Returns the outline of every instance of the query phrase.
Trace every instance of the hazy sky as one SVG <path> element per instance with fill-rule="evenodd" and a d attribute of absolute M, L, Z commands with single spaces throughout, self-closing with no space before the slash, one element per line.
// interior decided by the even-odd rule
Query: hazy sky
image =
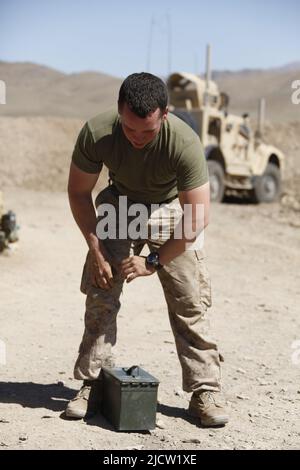
<path fill-rule="evenodd" d="M 294 0 L 188 0 L 62 0 L 0 0 L 0 60 L 15 61 L 30 61 L 47 65 L 68 72 L 87 70 L 95 70 L 122 77 L 136 71 L 146 70 L 150 58 L 150 72 L 162 75 L 167 74 L 171 64 L 171 70 L 198 72 L 204 70 L 205 44 L 210 41 L 212 48 L 212 61 L 214 69 L 227 69 L 256 68 L 276 66 L 300 60 L 300 0 Z M 153 17 L 152 38 L 150 34 Z"/>

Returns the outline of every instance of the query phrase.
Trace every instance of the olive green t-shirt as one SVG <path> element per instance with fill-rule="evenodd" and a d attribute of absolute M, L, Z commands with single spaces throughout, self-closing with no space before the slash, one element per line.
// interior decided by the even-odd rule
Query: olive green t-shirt
<path fill-rule="evenodd" d="M 147 203 L 159 203 L 174 197 L 180 191 L 193 189 L 202 185 L 208 181 L 208 173 L 202 145 L 196 133 L 185 123 L 174 115 L 169 114 L 156 137 L 142 149 L 136 149 L 130 144 L 123 131 L 118 114 L 114 109 L 98 115 L 87 122 L 82 129 L 77 140 L 72 157 L 73 163 L 83 172 L 98 174 L 101 170 L 104 163 L 109 170 L 110 177 L 120 193 L 125 195 L 133 201 Z"/>

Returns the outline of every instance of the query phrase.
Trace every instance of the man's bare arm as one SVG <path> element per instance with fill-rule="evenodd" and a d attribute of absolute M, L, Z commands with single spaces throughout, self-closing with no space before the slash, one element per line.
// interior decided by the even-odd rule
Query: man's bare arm
<path fill-rule="evenodd" d="M 91 174 L 81 171 L 75 164 L 71 163 L 69 176 L 68 189 L 69 201 L 73 216 L 85 239 L 89 247 L 91 265 L 90 266 L 92 280 L 93 284 L 102 288 L 107 289 L 113 286 L 113 278 L 110 264 L 107 260 L 107 256 L 106 251 L 102 243 L 96 236 L 96 215 L 92 198 L 92 191 L 98 179 L 99 173 L 95 174 Z"/>
<path fill-rule="evenodd" d="M 90 174 L 82 171 L 73 163 L 71 163 L 69 176 L 68 191 L 70 206 L 75 220 L 83 235 L 86 240 L 89 247 L 99 244 L 96 235 L 96 215 L 92 199 L 92 191 L 98 179 L 99 174 Z"/>
<path fill-rule="evenodd" d="M 192 224 L 192 230 L 195 234 L 194 238 L 185 238 L 184 233 L 181 239 L 174 238 L 174 234 L 158 250 L 161 264 L 164 265 L 168 263 L 185 251 L 188 247 L 185 245 L 192 243 L 201 232 L 208 224 L 210 199 L 209 183 L 202 185 L 202 186 L 189 191 L 183 191 L 179 193 L 179 198 L 182 208 L 184 208 L 184 204 L 190 204 L 192 208 L 192 219 L 187 221 Z M 132 256 L 123 260 L 121 264 L 121 273 L 127 278 L 127 282 L 131 282 L 135 277 L 152 275 L 155 271 L 155 269 L 146 265 L 144 257 L 138 256 Z M 197 204 L 202 204 L 204 209 L 203 220 L 197 220 Z M 184 214 L 179 222 L 184 226 Z"/>
<path fill-rule="evenodd" d="M 198 236 L 204 228 L 208 225 L 209 221 L 210 195 L 209 181 L 203 185 L 197 188 L 191 190 L 179 192 L 179 200 L 183 209 L 185 204 L 191 204 L 192 210 L 192 227 L 195 231 L 197 221 L 196 218 L 197 213 L 196 208 L 197 204 L 203 204 L 204 210 L 204 219 L 201 225 L 197 227 L 196 236 Z M 194 241 L 196 237 L 193 240 L 185 238 L 184 233 L 181 239 L 175 239 L 173 234 L 164 244 L 159 250 L 160 262 L 162 265 L 166 264 L 186 250 L 186 245 Z M 184 214 L 180 223 L 184 226 Z"/>

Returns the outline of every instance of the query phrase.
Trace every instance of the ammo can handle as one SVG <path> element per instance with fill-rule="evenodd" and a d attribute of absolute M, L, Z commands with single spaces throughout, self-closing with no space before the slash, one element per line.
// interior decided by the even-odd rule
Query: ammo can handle
<path fill-rule="evenodd" d="M 139 375 L 139 366 L 135 365 L 132 366 L 126 370 L 126 374 L 131 376 L 134 377 L 138 377 Z"/>

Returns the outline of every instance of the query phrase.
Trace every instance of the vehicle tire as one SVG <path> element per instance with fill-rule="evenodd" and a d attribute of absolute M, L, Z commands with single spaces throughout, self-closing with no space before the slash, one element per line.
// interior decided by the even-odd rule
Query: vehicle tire
<path fill-rule="evenodd" d="M 179 118 L 187 124 L 199 135 L 199 131 L 197 123 L 195 118 L 189 112 L 185 111 L 177 110 L 176 109 L 171 113 L 173 114 Z"/>
<path fill-rule="evenodd" d="M 268 163 L 264 173 L 262 175 L 255 178 L 254 187 L 251 194 L 253 202 L 259 203 L 262 202 L 266 202 L 268 203 L 277 201 L 280 195 L 281 191 L 281 178 L 280 169 L 274 164 Z"/>
<path fill-rule="evenodd" d="M 225 191 L 224 176 L 224 172 L 223 168 L 219 162 L 212 160 L 207 161 L 209 175 L 210 187 L 210 197 L 211 201 L 218 202 L 222 202 L 224 195 Z"/>

